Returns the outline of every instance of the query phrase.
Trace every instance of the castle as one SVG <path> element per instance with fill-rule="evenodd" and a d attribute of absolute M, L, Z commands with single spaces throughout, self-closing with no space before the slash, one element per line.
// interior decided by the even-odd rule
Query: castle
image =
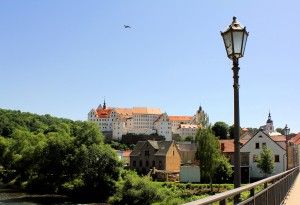
<path fill-rule="evenodd" d="M 195 136 L 198 128 L 199 124 L 200 115 L 204 113 L 201 106 L 199 108 L 194 116 L 168 116 L 167 113 L 162 113 L 159 108 L 136 107 L 130 108 L 125 108 L 107 107 L 104 99 L 103 107 L 100 103 L 97 109 L 92 109 L 88 114 L 88 120 L 97 124 L 103 133 L 112 133 L 112 139 L 121 140 L 122 136 L 127 134 L 146 135 L 156 134 L 164 137 L 166 141 L 172 140 L 175 134 L 183 138 L 190 136 Z"/>

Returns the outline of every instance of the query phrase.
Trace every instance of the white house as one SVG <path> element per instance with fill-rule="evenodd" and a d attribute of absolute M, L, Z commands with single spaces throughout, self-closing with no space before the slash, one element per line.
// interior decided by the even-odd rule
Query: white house
<path fill-rule="evenodd" d="M 285 148 L 283 144 L 279 144 L 275 141 L 267 134 L 261 130 L 260 130 L 250 139 L 241 147 L 240 151 L 243 152 L 249 152 L 250 154 L 249 158 L 250 158 L 249 162 L 250 170 L 250 177 L 253 178 L 263 178 L 264 174 L 257 168 L 257 158 L 261 156 L 260 155 L 263 146 L 265 145 L 270 149 L 274 156 L 275 166 L 272 175 L 278 174 L 285 171 L 286 169 L 286 152 Z"/>

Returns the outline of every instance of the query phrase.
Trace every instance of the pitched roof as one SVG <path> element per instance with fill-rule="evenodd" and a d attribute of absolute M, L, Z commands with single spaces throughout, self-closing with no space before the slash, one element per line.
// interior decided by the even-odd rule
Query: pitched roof
<path fill-rule="evenodd" d="M 178 150 L 182 152 L 193 151 L 197 151 L 197 147 L 196 144 L 192 143 L 180 142 L 176 142 L 177 148 L 180 149 Z"/>
<path fill-rule="evenodd" d="M 109 118 L 110 114 L 111 113 L 113 109 L 105 109 L 103 110 L 96 110 L 97 114 L 97 117 L 100 118 Z"/>
<path fill-rule="evenodd" d="M 270 136 L 271 139 L 276 142 L 285 142 L 286 140 L 286 136 L 284 135 L 277 135 L 273 136 Z"/>
<path fill-rule="evenodd" d="M 127 150 L 123 152 L 123 157 L 129 157 L 131 152 L 133 152 L 131 150 Z"/>
<path fill-rule="evenodd" d="M 160 141 L 148 140 L 146 141 L 138 141 L 138 142 L 132 151 L 130 155 L 131 156 L 138 156 L 140 155 L 140 151 L 143 147 L 145 144 L 149 144 L 156 150 L 157 150 L 155 154 L 153 155 L 158 156 L 165 156 L 170 148 L 170 147 L 173 143 L 173 141 Z"/>
<path fill-rule="evenodd" d="M 297 145 L 299 145 L 300 143 L 300 133 L 297 134 L 297 135 L 290 139 L 292 140 L 289 140 Z"/>
<path fill-rule="evenodd" d="M 172 121 L 188 121 L 192 119 L 192 117 L 190 116 L 169 116 L 169 119 Z"/>
<path fill-rule="evenodd" d="M 220 144 L 220 147 L 223 153 L 230 153 L 234 152 L 234 140 L 232 139 L 227 139 L 225 140 L 219 140 Z M 242 146 L 248 142 L 249 140 L 244 139 L 246 140 L 241 139 L 240 141 L 241 145 Z"/>
<path fill-rule="evenodd" d="M 132 112 L 134 114 L 153 114 L 158 115 L 162 114 L 161 110 L 159 108 L 155 108 L 139 107 L 133 107 Z"/>

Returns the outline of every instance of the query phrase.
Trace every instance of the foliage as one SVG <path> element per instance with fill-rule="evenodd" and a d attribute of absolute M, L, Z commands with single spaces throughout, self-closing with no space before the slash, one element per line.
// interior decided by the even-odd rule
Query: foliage
<path fill-rule="evenodd" d="M 209 122 L 209 117 L 204 111 L 200 116 L 199 123 L 201 128 L 210 128 L 211 126 L 211 124 Z"/>
<path fill-rule="evenodd" d="M 227 158 L 223 155 L 221 155 L 218 161 L 218 164 L 216 170 L 215 178 L 215 182 L 220 184 L 223 183 L 228 182 L 233 173 L 233 171 L 230 163 L 229 162 L 228 158 Z"/>
<path fill-rule="evenodd" d="M 225 122 L 219 121 L 220 122 L 216 122 L 212 127 L 213 132 L 214 131 L 215 136 L 219 137 L 221 139 L 227 139 L 227 136 L 228 126 Z"/>
<path fill-rule="evenodd" d="M 129 171 L 125 173 L 123 181 L 121 181 L 118 185 L 117 191 L 114 196 L 110 197 L 109 202 L 111 204 L 125 205 L 128 204 L 142 204 L 149 205 L 155 202 L 163 201 L 166 194 L 161 187 L 157 184 L 152 182 L 150 178 L 151 177 L 144 176 L 146 177 L 139 177 L 136 172 L 131 171 Z"/>
<path fill-rule="evenodd" d="M 197 150 L 196 155 L 196 159 L 200 161 L 201 171 L 201 173 L 209 178 L 211 187 L 211 192 L 212 190 L 212 181 L 217 169 L 219 160 L 221 156 L 221 152 L 219 143 L 218 138 L 214 136 L 213 131 L 209 128 L 202 128 L 204 129 L 199 129 L 197 134 L 196 137 Z"/>
<path fill-rule="evenodd" d="M 276 128 L 276 131 L 282 134 L 283 134 L 283 129 L 281 128 Z"/>
<path fill-rule="evenodd" d="M 115 191 L 116 185 L 122 165 L 118 159 L 116 153 L 110 146 L 103 143 L 104 138 L 97 125 L 89 122 L 83 122 L 51 117 L 50 115 L 40 116 L 28 113 L 22 113 L 18 111 L 0 110 L 0 121 L 5 123 L 5 127 L 1 122 L 0 127 L 0 159 L 0 163 L 7 174 L 2 176 L 2 181 L 13 181 L 18 185 L 25 184 L 28 191 L 47 193 L 63 193 L 75 196 L 96 197 L 101 200 L 104 200 Z"/>
<path fill-rule="evenodd" d="M 133 145 L 128 146 L 127 144 L 124 144 L 117 140 L 110 140 L 112 141 L 108 142 L 113 149 L 120 150 L 128 150 L 132 148 L 133 147 L 135 146 Z"/>
<path fill-rule="evenodd" d="M 260 151 L 260 156 L 257 162 L 257 167 L 262 171 L 260 172 L 264 173 L 265 177 L 273 172 L 275 165 L 273 154 L 271 150 L 266 146 L 264 145 L 261 152 Z"/>
<path fill-rule="evenodd" d="M 194 141 L 194 137 L 190 135 L 188 136 L 183 140 L 186 141 L 193 142 Z"/>

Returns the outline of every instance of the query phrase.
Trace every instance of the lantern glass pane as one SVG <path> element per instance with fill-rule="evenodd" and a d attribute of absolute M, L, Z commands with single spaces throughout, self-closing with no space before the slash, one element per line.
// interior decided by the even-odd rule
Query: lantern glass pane
<path fill-rule="evenodd" d="M 231 32 L 226 32 L 228 33 L 224 33 L 223 38 L 226 50 L 228 56 L 231 56 L 233 52 L 232 47 L 232 43 Z"/>
<path fill-rule="evenodd" d="M 236 58 L 240 58 L 242 54 L 242 45 L 243 35 L 243 31 L 234 31 L 233 34 L 234 50 L 234 54 Z"/>
<path fill-rule="evenodd" d="M 243 45 L 242 50 L 243 48 L 242 55 L 244 56 L 245 49 L 247 41 L 248 34 L 245 30 L 244 32 L 244 36 L 242 37 L 244 37 L 243 41 Z"/>

